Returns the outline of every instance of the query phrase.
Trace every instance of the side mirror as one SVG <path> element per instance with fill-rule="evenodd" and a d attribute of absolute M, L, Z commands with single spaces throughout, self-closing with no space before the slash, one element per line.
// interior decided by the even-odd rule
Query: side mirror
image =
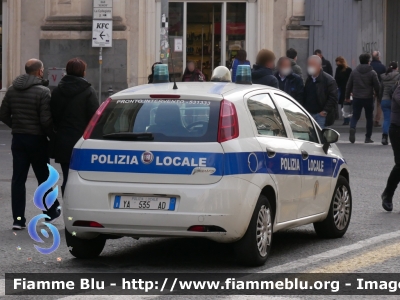
<path fill-rule="evenodd" d="M 327 128 L 322 131 L 323 137 L 323 150 L 327 155 L 330 145 L 335 143 L 338 142 L 340 135 L 338 132 L 332 129 L 328 128 Z"/>

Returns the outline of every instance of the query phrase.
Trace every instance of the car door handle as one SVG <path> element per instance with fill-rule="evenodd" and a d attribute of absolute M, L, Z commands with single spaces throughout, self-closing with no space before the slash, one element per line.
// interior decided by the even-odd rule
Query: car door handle
<path fill-rule="evenodd" d="M 302 158 L 303 160 L 307 160 L 309 157 L 308 151 L 307 153 L 305 150 L 302 150 L 301 152 Z"/>
<path fill-rule="evenodd" d="M 271 158 L 275 157 L 276 153 L 277 152 L 271 149 L 267 148 L 266 153 L 267 151 L 267 155 L 270 159 Z"/>

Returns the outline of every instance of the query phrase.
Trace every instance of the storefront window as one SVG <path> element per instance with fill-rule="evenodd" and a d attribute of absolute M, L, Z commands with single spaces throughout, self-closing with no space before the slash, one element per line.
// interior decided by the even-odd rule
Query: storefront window
<path fill-rule="evenodd" d="M 227 3 L 227 16 L 226 37 L 227 35 L 226 44 L 226 51 L 227 67 L 230 68 L 233 60 L 236 56 L 238 50 L 246 50 L 245 46 L 246 44 L 246 3 Z"/>
<path fill-rule="evenodd" d="M 169 70 L 172 78 L 174 74 L 177 81 L 181 81 L 187 62 L 193 62 L 196 68 L 204 74 L 206 82 L 210 80 L 214 68 L 221 65 L 225 65 L 231 69 L 231 63 L 237 54 L 237 51 L 246 48 L 246 2 L 235 2 L 215 1 L 200 2 L 196 1 L 174 2 L 170 1 L 169 8 L 169 29 L 170 53 Z M 226 15 L 223 19 L 224 14 L 223 12 L 226 7 Z M 172 68 L 172 59 L 174 63 L 174 68 Z M 226 25 L 226 30 L 222 30 Z"/>

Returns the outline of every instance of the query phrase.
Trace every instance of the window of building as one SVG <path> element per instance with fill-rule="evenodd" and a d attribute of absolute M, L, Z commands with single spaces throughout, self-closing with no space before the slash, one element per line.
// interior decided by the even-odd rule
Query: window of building
<path fill-rule="evenodd" d="M 268 94 L 264 94 L 251 97 L 247 102 L 248 106 L 259 135 L 268 136 L 287 137 L 283 123 L 281 118 L 271 98 Z"/>
<path fill-rule="evenodd" d="M 287 98 L 279 94 L 275 94 L 275 98 L 280 107 L 283 109 L 288 120 L 294 137 L 296 139 L 303 140 L 316 143 L 320 143 L 319 142 L 318 136 L 312 121 L 302 109 L 297 105 L 293 102 Z"/>

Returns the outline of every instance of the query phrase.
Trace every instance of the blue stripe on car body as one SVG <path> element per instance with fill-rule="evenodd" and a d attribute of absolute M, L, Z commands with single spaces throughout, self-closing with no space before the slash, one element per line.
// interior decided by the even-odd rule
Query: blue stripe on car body
<path fill-rule="evenodd" d="M 215 168 L 214 176 L 221 176 L 245 174 L 265 174 L 267 173 L 279 175 L 300 175 L 333 177 L 337 177 L 341 166 L 346 161 L 336 158 L 337 162 L 333 162 L 334 158 L 326 156 L 312 156 L 311 154 L 307 160 L 303 160 L 301 154 L 278 153 L 272 158 L 268 158 L 264 152 L 244 152 L 222 153 L 192 152 L 178 152 L 152 151 L 154 158 L 152 162 L 146 164 L 141 160 L 141 156 L 146 151 L 126 150 L 77 149 L 74 149 L 71 160 L 70 169 L 78 171 L 105 172 L 138 173 L 182 175 L 191 175 L 195 167 Z M 164 160 L 169 163 L 167 165 L 163 164 Z"/>

